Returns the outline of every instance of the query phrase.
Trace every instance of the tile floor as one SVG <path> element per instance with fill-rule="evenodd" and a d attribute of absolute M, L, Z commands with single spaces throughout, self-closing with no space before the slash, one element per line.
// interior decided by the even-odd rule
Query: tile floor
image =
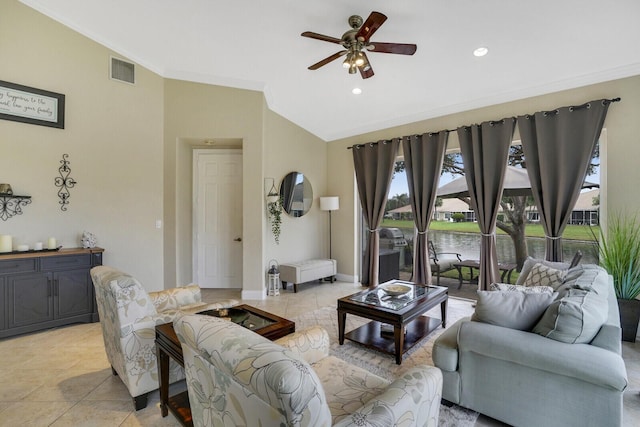
<path fill-rule="evenodd" d="M 160 416 L 158 391 L 151 393 L 147 408 L 140 411 L 133 411 L 132 401 L 121 381 L 112 374 L 104 352 L 100 324 L 81 324 L 0 340 L 0 426 L 109 426 L 178 426 L 177 421 L 170 415 L 164 419 Z M 334 283 L 300 285 L 297 295 L 290 291 L 282 291 L 280 296 L 258 301 L 254 300 L 242 301 L 284 317 L 291 318 L 301 313 L 336 304 L 337 298 L 362 290 L 358 284 L 338 282 Z M 623 355 L 625 359 L 630 384 L 625 395 L 625 426 L 639 425 L 640 416 L 640 341 L 634 344 L 624 343 Z M 239 299 L 240 291 L 203 290 L 203 300 L 208 301 L 231 297 Z M 498 426 L 503 425 L 494 420 L 481 416 L 475 426 Z M 174 388 L 180 389 L 185 384 L 177 384 Z"/>

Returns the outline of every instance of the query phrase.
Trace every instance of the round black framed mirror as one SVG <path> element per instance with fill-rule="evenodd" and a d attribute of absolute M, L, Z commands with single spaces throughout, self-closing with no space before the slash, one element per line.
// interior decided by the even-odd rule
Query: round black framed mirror
<path fill-rule="evenodd" d="M 280 187 L 280 196 L 283 204 L 283 208 L 291 217 L 300 217 L 307 213 L 312 206 L 313 198 L 313 191 L 309 179 L 299 172 L 291 172 L 283 178 Z"/>

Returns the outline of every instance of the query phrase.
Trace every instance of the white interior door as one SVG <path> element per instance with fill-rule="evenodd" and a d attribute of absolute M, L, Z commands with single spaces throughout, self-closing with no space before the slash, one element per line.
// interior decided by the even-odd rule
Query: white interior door
<path fill-rule="evenodd" d="M 194 282 L 205 288 L 242 288 L 242 220 L 243 216 L 242 195 L 242 153 L 238 150 L 194 150 L 194 267 L 193 272 Z"/>

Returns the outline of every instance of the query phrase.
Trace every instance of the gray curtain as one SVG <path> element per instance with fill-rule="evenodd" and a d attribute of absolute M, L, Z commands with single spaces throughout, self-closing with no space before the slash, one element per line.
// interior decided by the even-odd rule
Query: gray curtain
<path fill-rule="evenodd" d="M 546 235 L 545 258 L 550 261 L 562 261 L 562 235 L 578 197 L 598 138 L 604 122 L 610 100 L 598 100 L 576 107 L 565 107 L 552 111 L 518 117 L 518 123 L 533 194 Z"/>
<path fill-rule="evenodd" d="M 435 205 L 437 190 L 449 133 L 447 130 L 442 132 L 403 137 L 402 143 L 408 184 L 409 196 L 412 208 L 416 230 L 414 238 L 413 271 L 413 281 L 418 284 L 431 284 L 431 274 L 428 248 L 427 231 Z"/>
<path fill-rule="evenodd" d="M 353 157 L 359 196 L 365 222 L 367 239 L 363 263 L 361 284 L 373 287 L 379 285 L 379 226 L 382 221 L 400 140 L 396 138 L 390 141 L 381 141 L 377 143 L 358 145 L 352 147 Z"/>
<path fill-rule="evenodd" d="M 472 208 L 474 209 L 481 233 L 479 286 L 479 290 L 487 290 L 491 283 L 498 281 L 499 273 L 496 246 L 495 225 L 502 195 L 504 178 L 510 146 L 515 128 L 515 118 L 507 118 L 497 122 L 485 122 L 480 125 L 474 125 L 457 129 Z"/>

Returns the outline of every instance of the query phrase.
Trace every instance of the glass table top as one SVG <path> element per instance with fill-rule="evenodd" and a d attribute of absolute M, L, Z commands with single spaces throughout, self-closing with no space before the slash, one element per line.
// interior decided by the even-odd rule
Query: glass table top
<path fill-rule="evenodd" d="M 229 320 L 246 328 L 254 331 L 273 324 L 278 323 L 274 320 L 268 319 L 246 310 L 238 308 L 225 308 L 221 309 L 215 309 L 198 312 L 197 314 L 209 315 Z"/>
<path fill-rule="evenodd" d="M 395 310 L 399 310 L 405 307 L 414 301 L 428 294 L 430 288 L 436 287 L 417 285 L 411 282 L 397 280 L 393 280 L 379 285 L 373 289 L 356 294 L 350 297 L 350 300 L 378 307 Z"/>

